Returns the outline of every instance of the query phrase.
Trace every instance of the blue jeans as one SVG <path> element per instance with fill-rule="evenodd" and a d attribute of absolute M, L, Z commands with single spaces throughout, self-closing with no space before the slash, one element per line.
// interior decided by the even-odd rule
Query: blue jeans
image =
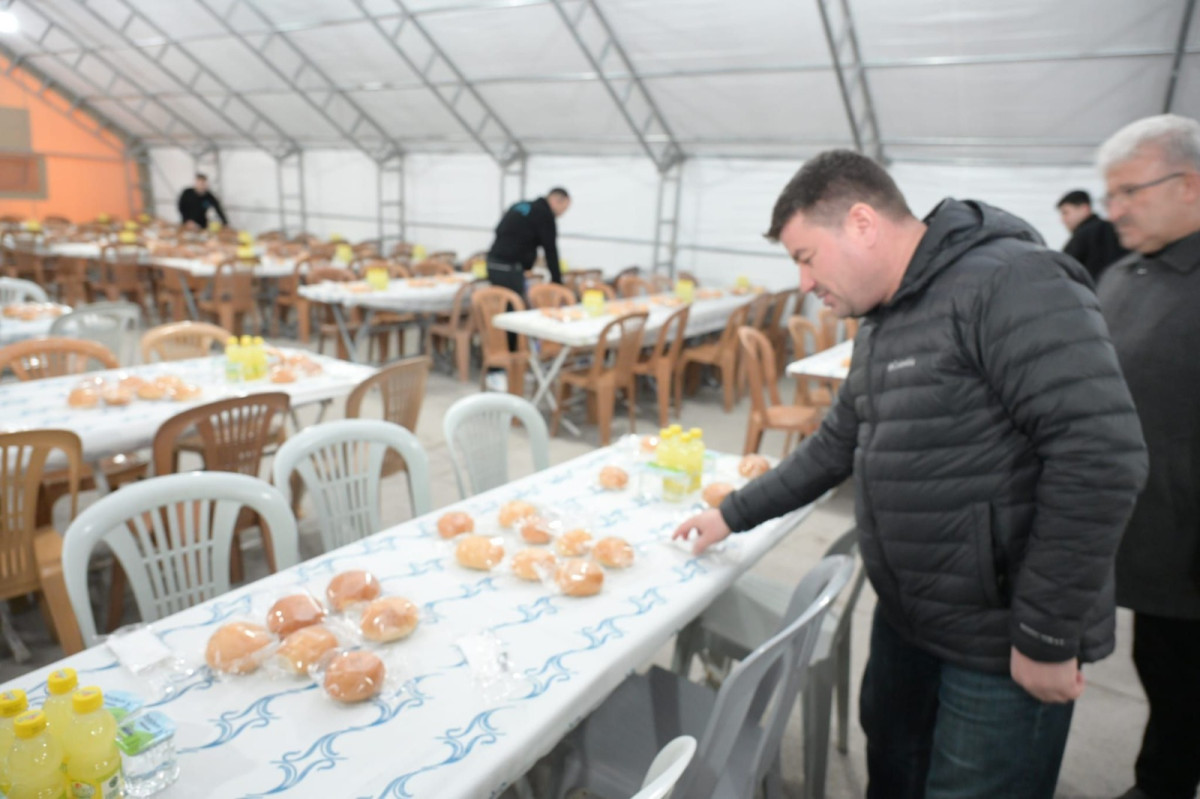
<path fill-rule="evenodd" d="M 875 610 L 870 653 L 862 688 L 859 716 L 868 740 L 868 799 L 1053 799 L 1074 704 L 1044 704 L 1033 698 L 1006 674 L 991 674 L 951 665 L 905 641 Z"/>

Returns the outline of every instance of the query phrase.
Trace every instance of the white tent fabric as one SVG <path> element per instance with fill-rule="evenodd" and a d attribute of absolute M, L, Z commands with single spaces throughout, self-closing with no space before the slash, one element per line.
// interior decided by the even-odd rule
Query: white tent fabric
<path fill-rule="evenodd" d="M 560 184 L 572 189 L 577 203 L 561 225 L 567 261 L 614 270 L 653 259 L 659 174 L 673 151 L 684 157 L 676 265 L 715 275 L 735 269 L 773 283 L 781 253 L 760 239 L 776 192 L 804 158 L 829 147 L 852 146 L 866 109 L 843 98 L 839 74 L 853 91 L 861 67 L 884 156 L 919 213 L 947 194 L 985 199 L 1027 217 L 1053 246 L 1063 241 L 1052 203 L 1068 188 L 1099 188 L 1090 164 L 1096 145 L 1121 125 L 1167 107 L 1185 115 L 1200 116 L 1200 16 L 1191 0 L 548 0 L 13 0 L 21 33 L 0 37 L 0 55 L 31 70 L 113 124 L 149 153 L 156 210 L 166 216 L 197 163 L 216 166 L 216 187 L 238 225 L 258 230 L 280 226 L 276 158 L 302 150 L 307 228 L 363 239 L 379 235 L 379 163 L 403 154 L 405 238 L 465 253 L 485 248 L 502 203 L 499 161 L 525 154 L 529 196 Z M 847 30 L 824 27 L 821 8 L 849 8 L 858 57 L 847 56 Z"/>

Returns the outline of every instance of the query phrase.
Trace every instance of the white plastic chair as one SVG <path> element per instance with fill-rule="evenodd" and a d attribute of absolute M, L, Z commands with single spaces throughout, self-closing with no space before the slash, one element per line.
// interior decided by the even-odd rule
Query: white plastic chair
<path fill-rule="evenodd" d="M 517 418 L 526 429 L 532 450 L 535 472 L 549 467 L 549 438 L 547 425 L 541 414 L 532 403 L 520 397 L 505 393 L 489 392 L 463 398 L 455 402 L 447 411 L 443 420 L 443 431 L 450 453 L 460 494 L 464 499 L 508 482 L 508 445 L 513 417 Z"/>
<path fill-rule="evenodd" d="M 697 754 L 678 779 L 678 793 L 691 799 L 745 799 L 761 786 L 767 799 L 782 799 L 779 747 L 798 690 L 804 682 L 823 618 L 853 575 L 854 561 L 845 555 L 822 559 L 796 586 L 779 630 L 734 668 L 718 692 L 659 667 L 628 677 L 593 713 L 571 732 L 551 757 L 559 762 L 553 796 L 570 796 L 581 787 L 602 796 L 632 795 L 649 753 L 661 749 L 664 734 L 688 734 L 697 738 Z"/>
<path fill-rule="evenodd" d="M 823 799 L 825 787 L 833 705 L 836 695 L 838 716 L 837 749 L 844 754 L 848 749 L 851 621 L 865 580 L 865 572 L 857 558 L 857 530 L 852 528 L 837 539 L 825 552 L 825 556 L 843 555 L 855 558 L 857 570 L 845 602 L 826 615 L 819 631 L 802 696 L 804 742 L 804 799 Z M 693 656 L 700 655 L 707 665 L 722 668 L 728 661 L 744 659 L 779 628 L 791 597 L 792 585 L 748 573 L 740 578 L 677 636 L 673 668 L 677 674 L 687 675 Z"/>
<path fill-rule="evenodd" d="M 113 551 L 129 581 L 142 619 L 148 623 L 230 591 L 229 563 L 235 525 L 243 507 L 255 511 L 269 532 L 277 567 L 283 569 L 299 562 L 297 525 L 285 498 L 274 487 L 256 477 L 226 472 L 188 472 L 143 480 L 106 495 L 87 508 L 69 526 L 63 540 L 62 563 L 68 595 L 86 647 L 99 642 L 88 592 L 88 565 L 91 554 L 101 540 Z"/>
<path fill-rule="evenodd" d="M 690 763 L 697 748 L 696 738 L 684 734 L 674 739 L 661 749 L 648 770 L 641 789 L 631 799 L 668 799 L 682 774 Z"/>
<path fill-rule="evenodd" d="M 141 314 L 141 308 L 134 303 L 122 301 L 109 302 L 98 302 L 79 306 L 73 311 L 57 318 L 51 324 L 49 335 L 86 339 L 98 342 L 104 345 L 117 356 L 119 363 L 126 365 L 132 363 L 135 358 Z"/>
<path fill-rule="evenodd" d="M 288 439 L 276 453 L 273 466 L 273 482 L 286 494 L 290 494 L 290 477 L 297 471 L 313 499 L 320 525 L 321 539 L 326 552 L 378 532 L 383 528 L 380 516 L 380 485 L 385 454 L 390 449 L 398 452 L 405 462 L 414 516 L 424 515 L 432 510 L 428 456 L 414 434 L 396 423 L 372 419 L 349 419 L 328 422 L 308 428 Z"/>
<path fill-rule="evenodd" d="M 0 277 L 0 306 L 21 302 L 48 302 L 48 296 L 45 290 L 35 282 L 18 278 Z"/>

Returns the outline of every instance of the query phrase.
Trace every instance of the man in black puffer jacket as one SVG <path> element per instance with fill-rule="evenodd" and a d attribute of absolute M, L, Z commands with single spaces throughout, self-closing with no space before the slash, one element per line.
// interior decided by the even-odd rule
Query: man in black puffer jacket
<path fill-rule="evenodd" d="M 1113 554 L 1148 469 L 1141 429 L 1086 271 L 1073 259 L 1045 248 L 1027 223 L 985 204 L 945 199 L 923 222 L 913 217 L 896 185 L 881 167 L 857 153 L 833 150 L 807 162 L 779 197 L 768 238 L 781 241 L 800 268 L 802 291 L 814 293 L 840 316 L 862 316 L 848 378 L 820 430 L 775 469 L 678 528 L 677 538 L 699 533 L 696 550 L 807 504 L 854 473 L 860 550 L 879 599 L 860 710 L 868 741 L 869 797 L 949 799 L 1051 799 L 1074 705 L 1085 685 L 1078 665 L 1107 656 L 1114 647 Z"/>

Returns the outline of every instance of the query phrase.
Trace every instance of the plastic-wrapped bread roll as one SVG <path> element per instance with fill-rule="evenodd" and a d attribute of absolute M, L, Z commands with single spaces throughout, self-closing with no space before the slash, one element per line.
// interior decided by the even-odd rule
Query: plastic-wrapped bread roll
<path fill-rule="evenodd" d="M 566 595 L 580 597 L 592 596 L 599 592 L 603 586 L 604 576 L 603 570 L 593 562 L 577 558 L 572 558 L 560 563 L 556 571 L 555 580 L 560 590 Z"/>
<path fill-rule="evenodd" d="M 523 540 L 527 543 L 535 545 L 539 545 L 548 544 L 552 538 L 550 527 L 546 519 L 539 516 L 535 516 L 525 519 L 521 524 L 521 535 Z"/>
<path fill-rule="evenodd" d="M 711 507 L 718 507 L 727 495 L 733 491 L 733 486 L 727 483 L 717 482 L 704 487 L 702 494 L 705 503 Z"/>
<path fill-rule="evenodd" d="M 537 514 L 537 507 L 527 502 L 518 500 L 506 503 L 501 507 L 498 516 L 499 523 L 502 527 L 511 528 L 515 526 L 520 520 Z"/>
<path fill-rule="evenodd" d="M 72 408 L 93 408 L 97 406 L 100 399 L 100 395 L 98 391 L 91 387 L 85 386 L 80 386 L 71 390 L 68 396 L 68 405 Z"/>
<path fill-rule="evenodd" d="M 519 579 L 536 582 L 542 580 L 544 576 L 553 572 L 556 564 L 556 557 L 547 549 L 529 548 L 516 553 L 512 559 L 512 571 Z"/>
<path fill-rule="evenodd" d="M 459 563 L 468 568 L 485 571 L 490 570 L 504 558 L 504 547 L 490 537 L 475 535 L 470 535 L 461 539 L 456 549 L 456 557 Z"/>
<path fill-rule="evenodd" d="M 362 633 L 366 639 L 378 642 L 392 642 L 409 636 L 418 626 L 419 618 L 418 607 L 411 601 L 401 597 L 390 596 L 376 599 L 369 603 L 364 610 L 361 625 Z"/>
<path fill-rule="evenodd" d="M 326 612 L 319 602 L 308 594 L 296 594 L 283 597 L 274 603 L 267 615 L 267 625 L 271 632 L 281 636 L 287 636 L 301 628 L 319 623 L 325 618 Z"/>
<path fill-rule="evenodd" d="M 375 696 L 382 688 L 386 674 L 383 662 L 375 655 L 369 652 L 359 650 L 340 653 L 333 658 L 326 669 L 323 684 L 328 695 L 335 700 L 346 703 L 360 702 Z"/>
<path fill-rule="evenodd" d="M 559 537 L 555 543 L 555 548 L 559 555 L 566 557 L 574 557 L 582 555 L 586 552 L 592 538 L 591 534 L 582 529 L 576 529 L 568 532 Z"/>
<path fill-rule="evenodd" d="M 336 611 L 340 612 L 350 605 L 357 602 L 367 602 L 378 597 L 381 591 L 379 582 L 371 573 L 364 570 L 350 570 L 341 573 L 332 578 L 326 589 L 326 598 L 332 608 Z"/>
<path fill-rule="evenodd" d="M 467 513 L 459 511 L 453 511 L 445 514 L 438 519 L 437 526 L 439 535 L 443 538 L 449 539 L 465 533 L 474 532 L 474 519 Z"/>
<path fill-rule="evenodd" d="M 739 461 L 738 471 L 741 476 L 748 479 L 753 479 L 769 471 L 771 467 L 769 461 L 763 456 L 756 454 L 747 454 Z"/>
<path fill-rule="evenodd" d="M 604 489 L 610 491 L 615 491 L 622 490 L 627 486 L 629 478 L 627 472 L 619 467 L 613 465 L 609 465 L 602 468 L 599 474 L 599 485 Z"/>
<path fill-rule="evenodd" d="M 305 674 L 327 652 L 337 648 L 338 641 L 331 631 L 319 625 L 302 628 L 294 632 L 284 640 L 277 653 L 287 667 L 298 674 Z"/>
<path fill-rule="evenodd" d="M 634 549 L 625 539 L 617 537 L 606 537 L 597 542 L 593 548 L 592 555 L 597 562 L 604 566 L 612 568 L 627 568 L 633 564 L 635 557 Z"/>
<path fill-rule="evenodd" d="M 258 625 L 245 622 L 232 622 L 221 626 L 211 636 L 206 647 L 205 658 L 208 666 L 216 671 L 234 674 L 247 674 L 257 669 L 261 662 L 261 651 L 271 643 L 273 639 L 266 629 Z"/>

